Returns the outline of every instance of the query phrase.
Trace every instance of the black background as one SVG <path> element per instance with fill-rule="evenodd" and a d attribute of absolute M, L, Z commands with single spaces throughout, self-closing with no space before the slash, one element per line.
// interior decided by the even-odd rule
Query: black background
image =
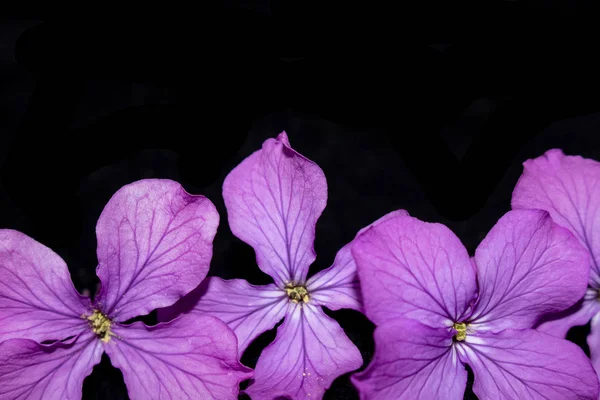
<path fill-rule="evenodd" d="M 309 274 L 328 267 L 339 249 L 353 238 L 359 229 L 392 210 L 404 208 L 417 218 L 447 224 L 461 239 L 471 254 L 489 229 L 510 207 L 511 192 L 522 170 L 521 163 L 551 148 L 600 160 L 600 108 L 598 43 L 592 34 L 588 2 L 531 2 L 538 9 L 529 9 L 520 2 L 494 2 L 489 8 L 449 13 L 445 9 L 412 21 L 410 28 L 398 19 L 369 26 L 365 20 L 345 21 L 352 30 L 336 28 L 342 18 L 334 7 L 323 11 L 324 20 L 312 20 L 316 3 L 266 2 L 224 4 L 201 14 L 156 11 L 151 15 L 51 18 L 43 14 L 18 14 L 0 19 L 0 227 L 19 230 L 52 248 L 67 261 L 77 290 L 94 293 L 97 288 L 94 226 L 100 212 L 113 193 L 123 185 L 144 178 L 168 178 L 180 181 L 189 192 L 208 196 L 221 214 L 210 274 L 228 278 L 244 278 L 257 285 L 270 281 L 256 266 L 253 250 L 230 233 L 220 188 L 227 173 L 266 139 L 286 130 L 295 149 L 317 163 L 325 172 L 329 189 L 328 205 L 317 225 L 315 249 L 318 257 Z M 105 357 L 84 382 L 84 399 L 127 399 L 121 373 Z M 339 322 L 369 362 L 373 351 L 372 324 L 356 311 L 325 311 Z M 357 399 L 346 374 L 335 381 L 326 394 L 326 399 Z M 253 368 L 262 349 L 274 338 L 275 330 L 266 333 L 249 347 L 241 361 Z M 571 329 L 568 338 L 584 348 L 589 326 Z M 471 374 L 465 398 L 473 399 Z M 394 35 L 374 30 L 401 27 Z M 353 8 L 350 15 L 359 16 L 363 10 Z M 461 39 L 460 27 L 469 33 Z"/>

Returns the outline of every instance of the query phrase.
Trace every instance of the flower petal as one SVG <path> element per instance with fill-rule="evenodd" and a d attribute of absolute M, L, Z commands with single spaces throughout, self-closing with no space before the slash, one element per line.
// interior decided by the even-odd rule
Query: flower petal
<path fill-rule="evenodd" d="M 587 252 L 569 231 L 555 224 L 545 210 L 513 210 L 504 215 L 491 230 L 475 252 L 479 289 L 479 298 L 471 319 L 474 323 L 487 329 L 524 328 L 533 327 L 537 320 L 545 314 L 558 312 L 566 309 L 576 303 L 585 293 L 589 276 L 589 264 Z"/>
<path fill-rule="evenodd" d="M 256 365 L 254 381 L 245 391 L 254 400 L 277 398 L 279 396 L 289 396 L 293 398 L 309 398 L 320 399 L 325 391 L 338 376 L 359 368 L 362 364 L 362 358 L 358 349 L 348 338 L 341 327 L 318 307 L 314 307 L 308 304 L 302 306 L 290 303 L 290 309 L 283 323 L 278 329 L 276 340 L 264 349 Z"/>
<path fill-rule="evenodd" d="M 466 250 L 457 237 L 444 225 L 424 222 L 410 216 L 396 216 L 386 220 L 367 230 L 355 239 L 352 251 L 358 270 L 366 314 L 376 325 L 395 318 L 409 318 L 419 320 L 429 326 L 438 327 L 457 321 L 468 310 L 476 295 L 476 285 L 475 272 Z"/>
<path fill-rule="evenodd" d="M 586 293 L 585 297 L 569 308 L 559 313 L 549 314 L 543 317 L 534 328 L 539 331 L 561 338 L 565 338 L 568 332 L 571 327 L 585 325 L 592 319 L 592 317 L 600 312 L 600 303 L 597 299 L 597 291 L 593 289 L 588 289 L 588 293 Z"/>
<path fill-rule="evenodd" d="M 165 398 L 176 399 L 182 398 L 215 399 L 237 399 L 239 382 L 251 378 L 252 371 L 238 362 L 237 341 L 235 335 L 223 322 L 213 317 L 186 314 L 168 323 L 163 323 L 150 327 L 138 321 L 130 325 L 116 325 L 113 330 L 116 336 L 104 345 L 113 365 L 121 370 L 131 399 Z"/>
<path fill-rule="evenodd" d="M 587 338 L 587 343 L 589 347 L 590 351 L 590 358 L 598 376 L 600 377 L 600 313 L 597 313 L 591 320 L 591 328 L 590 333 Z"/>
<path fill-rule="evenodd" d="M 86 321 L 80 317 L 91 309 L 90 299 L 79 294 L 74 287 L 66 264 L 56 253 L 22 233 L 12 230 L 0 230 L 0 341 L 15 338 L 25 338 L 38 341 L 55 340 L 62 340 L 80 333 L 87 325 Z"/>
<path fill-rule="evenodd" d="M 97 273 L 103 285 L 97 300 L 105 314 L 117 321 L 124 321 L 133 317 L 146 314 L 157 308 L 169 306 L 201 283 L 207 273 L 212 255 L 212 243 L 219 221 L 219 216 L 213 204 L 207 198 L 188 194 L 178 183 L 169 180 L 147 179 L 124 186 L 110 200 L 99 218 L 96 230 L 98 241 L 98 266 Z"/>
<path fill-rule="evenodd" d="M 262 333 L 273 328 L 284 316 L 287 308 L 288 298 L 286 293 L 272 284 L 264 286 L 255 286 L 242 279 L 225 280 L 215 277 L 211 277 L 204 280 L 200 286 L 171 307 L 157 310 L 159 321 L 168 321 L 182 313 L 188 313 L 200 315 L 204 314 L 216 317 L 223 321 L 237 334 L 239 355 L 241 355 L 250 343 Z"/>
<path fill-rule="evenodd" d="M 354 260 L 351 253 L 351 242 L 342 248 L 337 254 L 332 266 L 319 272 L 313 276 L 307 281 L 306 286 L 311 298 L 311 302 L 315 305 L 325 306 L 333 310 L 337 310 L 343 308 L 348 308 L 362 311 L 362 297 L 360 291 L 360 286 Z"/>
<path fill-rule="evenodd" d="M 101 342 L 89 331 L 68 342 L 57 342 L 51 345 L 43 345 L 28 339 L 13 339 L 0 343 L 0 399 L 54 399 L 77 400 L 81 399 L 83 382 L 85 377 L 91 374 L 94 366 L 100 362 L 103 351 Z"/>
<path fill-rule="evenodd" d="M 316 258 L 313 246 L 316 222 L 325 207 L 327 198 L 327 183 L 323 172 L 320 167 L 295 151 L 290 146 L 286 135 L 284 131 L 275 139 L 269 139 L 264 142 L 261 150 L 254 152 L 229 173 L 223 184 L 223 195 L 228 214 L 229 223 L 232 233 L 254 248 L 258 265 L 261 270 L 273 277 L 277 285 L 281 287 L 290 282 L 296 283 L 304 282 L 310 265 Z"/>
<path fill-rule="evenodd" d="M 385 400 L 389 399 L 432 400 L 437 399 L 462 400 L 467 382 L 467 372 L 458 358 L 452 339 L 453 334 L 450 330 L 442 328 L 432 328 L 410 319 L 395 319 L 377 327 L 374 334 L 375 346 L 374 358 L 365 371 L 352 375 L 352 381 L 358 390 L 362 399 Z"/>
<path fill-rule="evenodd" d="M 546 152 L 543 156 L 528 160 L 524 164 L 524 171 L 515 188 L 512 197 L 512 208 L 537 208 L 547 210 L 556 223 L 571 230 L 592 255 L 591 277 L 594 287 L 600 287 L 600 235 L 594 234 L 600 230 L 600 163 L 594 160 L 583 158 L 579 156 L 565 156 L 561 150 L 553 149 Z"/>
<path fill-rule="evenodd" d="M 467 339 L 460 347 L 459 353 L 464 362 L 468 363 L 474 372 L 474 381 L 473 390 L 480 400 L 515 399 L 580 399 L 597 400 L 599 392 L 598 380 L 591 364 L 581 349 L 571 342 L 530 329 L 515 330 L 508 329 L 499 333 L 485 332 L 473 336 L 467 335 Z"/>
<path fill-rule="evenodd" d="M 351 253 L 351 247 L 354 240 L 343 247 L 337 254 L 332 266 L 317 273 L 307 281 L 306 285 L 314 304 L 323 305 L 333 310 L 337 310 L 343 308 L 349 308 L 362 311 L 362 299 L 358 277 L 356 271 L 356 265 Z M 357 237 L 369 228 L 395 216 L 405 216 L 409 214 L 404 210 L 398 210 L 387 214 L 381 218 L 359 231 L 356 236 Z"/>

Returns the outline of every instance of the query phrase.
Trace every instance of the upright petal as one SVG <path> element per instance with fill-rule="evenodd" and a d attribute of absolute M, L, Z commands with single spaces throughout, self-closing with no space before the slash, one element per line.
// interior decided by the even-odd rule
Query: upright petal
<path fill-rule="evenodd" d="M 362 365 L 362 358 L 358 349 L 348 338 L 341 327 L 334 321 L 324 314 L 320 307 L 314 307 L 308 304 L 301 306 L 290 303 L 290 310 L 283 323 L 278 329 L 276 340 L 262 352 L 257 364 L 253 383 L 245 390 L 253 400 L 271 399 L 288 396 L 294 399 L 320 399 L 336 377 L 358 368 Z"/>
<path fill-rule="evenodd" d="M 229 173 L 223 184 L 223 195 L 228 214 L 230 228 L 235 235 L 254 248 L 258 265 L 262 271 L 272 276 L 278 286 L 283 287 L 283 284 L 304 282 L 310 265 L 316 258 L 313 246 L 316 222 L 325 207 L 327 198 L 327 186 L 324 174 L 320 167 L 295 151 L 290 146 L 286 135 L 284 131 L 275 139 L 269 139 L 264 142 L 261 150 L 257 151 L 248 157 Z"/>
<path fill-rule="evenodd" d="M 597 291 L 589 287 L 584 298 L 569 308 L 561 312 L 552 314 L 545 315 L 534 327 L 536 330 L 541 331 L 560 338 L 565 338 L 568 332 L 571 327 L 584 325 L 588 323 L 594 316 L 600 312 L 600 303 L 597 297 Z"/>
<path fill-rule="evenodd" d="M 100 362 L 103 351 L 101 343 L 90 331 L 83 334 L 68 342 L 57 342 L 51 345 L 43 345 L 28 339 L 13 339 L 0 343 L 0 398 L 7 400 L 11 399 L 25 399 L 29 400 L 44 399 L 80 400 L 82 396 L 82 389 L 84 378 L 91 374 L 93 367 Z"/>
<path fill-rule="evenodd" d="M 481 333 L 476 336 L 469 336 L 460 346 L 459 353 L 464 362 L 468 363 L 474 372 L 474 381 L 473 390 L 480 400 L 492 400 L 513 399 L 528 400 L 532 399 L 597 400 L 599 395 L 598 380 L 591 364 L 581 349 L 573 343 L 530 329 L 516 330 L 508 329 L 496 334 L 491 332 Z"/>
<path fill-rule="evenodd" d="M 343 308 L 349 308 L 362 311 L 362 297 L 355 263 L 351 253 L 351 247 L 354 240 L 343 247 L 337 254 L 332 266 L 316 274 L 308 280 L 306 285 L 314 304 L 323 305 L 333 310 L 337 310 Z M 387 214 L 358 232 L 356 236 L 357 237 L 369 228 L 395 216 L 406 216 L 409 214 L 404 210 L 398 210 Z"/>
<path fill-rule="evenodd" d="M 252 371 L 238 362 L 237 341 L 235 335 L 222 321 L 210 316 L 184 315 L 168 323 L 163 323 L 150 327 L 138 321 L 130 325 L 116 325 L 113 330 L 116 336 L 104 345 L 113 365 L 121 370 L 131 399 L 165 398 L 170 399 L 190 398 L 207 399 L 237 399 L 239 382 L 251 378 Z"/>
<path fill-rule="evenodd" d="M 377 327 L 374 334 L 375 346 L 374 358 L 365 371 L 352 375 L 352 382 L 358 390 L 362 399 L 383 400 L 393 399 L 422 400 L 462 400 L 467 380 L 467 372 L 458 358 L 452 339 L 453 334 L 448 328 L 432 328 L 410 319 L 395 319 Z"/>
<path fill-rule="evenodd" d="M 578 156 L 565 156 L 560 149 L 548 150 L 543 156 L 524 162 L 524 171 L 513 192 L 512 203 L 512 208 L 537 208 L 547 210 L 556 223 L 571 230 L 590 252 L 592 260 L 592 269 L 591 278 L 595 288 L 600 287 L 600 235 L 594 233 L 600 231 L 600 162 Z"/>
<path fill-rule="evenodd" d="M 429 326 L 438 327 L 457 321 L 467 312 L 476 295 L 476 285 L 475 272 L 466 250 L 457 237 L 446 227 L 440 224 L 422 222 L 415 218 L 407 216 L 397 216 L 388 219 L 367 230 L 356 239 L 352 249 L 360 280 L 366 314 L 377 325 L 395 318 L 406 318 L 417 319 Z"/>
<path fill-rule="evenodd" d="M 12 338 L 25 338 L 38 341 L 55 340 L 62 340 L 80 333 L 88 324 L 80 317 L 89 311 L 91 304 L 89 299 L 79 294 L 74 287 L 67 267 L 64 261 L 51 250 L 22 233 L 12 230 L 0 230 L 0 342 Z"/>
<path fill-rule="evenodd" d="M 553 313 L 567 309 L 581 299 L 585 293 L 589 276 L 589 258 L 586 251 L 569 231 L 555 224 L 547 212 L 540 210 L 513 210 L 504 215 L 492 229 L 478 247 L 475 254 L 479 287 L 479 299 L 471 319 L 476 324 L 489 329 L 499 330 L 506 328 L 531 328 L 544 314 Z"/>
<path fill-rule="evenodd" d="M 215 277 L 211 277 L 204 280 L 200 286 L 171 307 L 157 310 L 159 321 L 168 321 L 182 313 L 187 313 L 201 315 L 205 314 L 217 317 L 228 325 L 235 333 L 237 337 L 239 354 L 241 355 L 250 343 L 262 333 L 273 328 L 284 316 L 287 308 L 288 298 L 286 293 L 272 284 L 264 286 L 255 286 L 242 279 L 225 280 Z"/>
<path fill-rule="evenodd" d="M 219 221 L 219 216 L 214 206 L 207 198 L 188 194 L 178 183 L 168 180 L 149 179 L 139 181 L 123 187 L 111 198 L 99 218 L 96 229 L 98 244 L 97 254 L 99 262 L 97 273 L 103 285 L 97 300 L 105 314 L 117 321 L 123 321 L 149 312 L 157 308 L 169 306 L 201 283 L 207 273 L 212 255 L 212 243 Z"/>

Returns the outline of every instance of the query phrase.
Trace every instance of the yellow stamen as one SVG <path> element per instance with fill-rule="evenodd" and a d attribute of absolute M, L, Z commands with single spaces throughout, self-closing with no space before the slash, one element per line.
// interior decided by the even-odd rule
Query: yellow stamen
<path fill-rule="evenodd" d="M 466 323 L 456 323 L 452 326 L 457 332 L 453 338 L 457 341 L 463 341 L 466 339 L 467 333 L 467 327 Z"/>
<path fill-rule="evenodd" d="M 114 334 L 111 330 L 111 325 L 112 323 L 110 319 L 98 310 L 94 310 L 91 316 L 82 316 L 88 321 L 89 325 L 92 330 L 103 342 L 107 343 Z"/>
<path fill-rule="evenodd" d="M 297 303 L 308 303 L 310 299 L 307 289 L 301 285 L 295 285 L 290 283 L 285 286 L 285 290 L 288 296 L 292 302 Z"/>

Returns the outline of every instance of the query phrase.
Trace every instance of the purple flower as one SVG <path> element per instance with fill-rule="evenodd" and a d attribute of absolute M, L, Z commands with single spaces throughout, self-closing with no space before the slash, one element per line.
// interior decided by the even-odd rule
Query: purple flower
<path fill-rule="evenodd" d="M 246 391 L 253 399 L 271 399 L 281 397 L 320 399 L 335 378 L 362 366 L 361 354 L 339 325 L 322 311 L 321 306 L 336 310 L 342 308 L 361 309 L 361 299 L 354 265 L 349 245 L 344 246 L 338 253 L 332 266 L 307 279 L 308 268 L 316 258 L 313 246 L 316 221 L 326 206 L 327 186 L 324 174 L 320 167 L 291 148 L 286 133 L 282 132 L 276 139 L 267 139 L 260 150 L 249 156 L 228 175 L 223 186 L 223 195 L 228 212 L 229 223 L 233 233 L 254 248 L 259 269 L 273 277 L 274 285 L 254 286 L 240 279 L 226 280 L 210 277 L 192 294 L 168 310 L 159 310 L 159 318 L 167 319 L 181 311 L 215 316 L 226 322 L 237 334 L 240 354 L 260 334 L 272 328 L 284 317 L 284 322 L 278 327 L 276 339 L 263 351 L 256 365 L 254 380 Z"/>
<path fill-rule="evenodd" d="M 481 399 L 598 399 L 598 381 L 591 364 L 581 349 L 571 342 L 530 329 L 543 314 L 562 310 L 574 304 L 585 292 L 589 271 L 586 253 L 571 233 L 553 223 L 547 212 L 539 210 L 517 210 L 504 215 L 481 242 L 472 259 L 455 235 L 444 225 L 424 222 L 407 215 L 386 216 L 356 239 L 352 248 L 361 284 L 366 314 L 376 325 L 374 358 L 366 370 L 353 376 L 352 380 L 364 399 L 462 399 L 467 379 L 466 363 L 474 371 L 473 391 Z"/>
<path fill-rule="evenodd" d="M 11 230 L 0 230 L 0 370 L 0 399 L 81 399 L 83 380 L 100 360 L 103 352 L 107 353 L 113 365 L 121 370 L 131 399 L 180 398 L 237 398 L 239 382 L 250 377 L 251 373 L 238 362 L 237 343 L 234 333 L 222 322 L 212 317 L 184 316 L 169 323 L 149 327 L 140 322 L 124 325 L 126 320 L 172 304 L 199 284 L 207 274 L 219 217 L 212 203 L 206 197 L 189 195 L 177 182 L 165 180 L 144 180 L 123 187 L 113 196 L 101 214 L 96 227 L 98 265 L 97 272 L 103 286 L 94 302 L 78 293 L 73 286 L 66 264 L 57 254 L 24 234 Z"/>
<path fill-rule="evenodd" d="M 590 348 L 592 363 L 600 374 L 600 300 L 600 162 L 578 156 L 565 156 L 560 149 L 548 150 L 543 156 L 524 162 L 524 172 L 513 191 L 512 208 L 537 208 L 547 210 L 556 223 L 570 230 L 588 251 L 591 268 L 587 291 L 581 300 L 569 309 L 545 318 L 537 329 L 564 338 L 571 326 L 584 325 L 592 318 L 592 328 L 587 340 Z"/>

